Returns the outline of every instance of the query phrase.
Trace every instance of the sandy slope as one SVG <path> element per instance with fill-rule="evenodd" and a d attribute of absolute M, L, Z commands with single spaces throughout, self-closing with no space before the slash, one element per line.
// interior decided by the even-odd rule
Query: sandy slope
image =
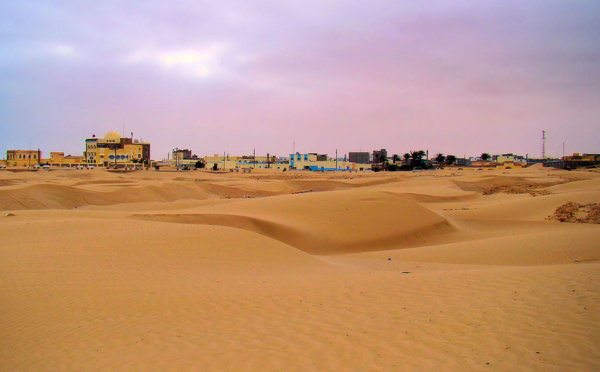
<path fill-rule="evenodd" d="M 451 170 L 419 173 L 370 174 L 288 173 L 262 172 L 241 175 L 200 172 L 142 172 L 119 175 L 102 171 L 0 172 L 0 365 L 3 370 L 382 370 L 597 370 L 600 366 L 600 285 L 600 225 L 559 223 L 545 219 L 564 202 L 600 203 L 600 174 L 588 172 L 562 172 L 537 167 L 510 171 Z M 542 190 L 544 194 L 515 193 L 513 188 Z"/>

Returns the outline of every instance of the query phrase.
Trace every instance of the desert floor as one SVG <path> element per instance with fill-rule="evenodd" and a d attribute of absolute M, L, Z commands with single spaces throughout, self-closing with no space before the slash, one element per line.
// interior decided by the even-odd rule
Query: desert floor
<path fill-rule="evenodd" d="M 213 173 L 207 171 L 110 173 L 104 170 L 0 171 L 0 370 L 334 370 L 555 370 L 590 371 L 600 369 L 600 224 L 576 222 L 597 222 L 600 199 L 600 173 L 534 168 L 508 170 L 450 169 L 417 173 L 352 173 L 258 172 L 249 174 Z M 556 217 L 570 222 L 547 219 L 568 202 L 572 208 Z"/>

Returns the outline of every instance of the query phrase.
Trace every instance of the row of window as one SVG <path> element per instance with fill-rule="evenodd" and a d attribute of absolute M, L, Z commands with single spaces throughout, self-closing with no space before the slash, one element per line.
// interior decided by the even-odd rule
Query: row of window
<path fill-rule="evenodd" d="M 33 154 L 33 156 L 30 154 L 18 154 L 18 157 L 16 156 L 17 154 L 9 154 L 8 156 L 8 160 L 21 159 L 37 159 L 37 154 Z"/>
<path fill-rule="evenodd" d="M 116 159 L 119 160 L 124 160 L 129 159 L 129 156 L 127 155 L 116 155 Z M 115 155 L 109 155 L 109 159 L 113 160 L 115 159 Z"/>

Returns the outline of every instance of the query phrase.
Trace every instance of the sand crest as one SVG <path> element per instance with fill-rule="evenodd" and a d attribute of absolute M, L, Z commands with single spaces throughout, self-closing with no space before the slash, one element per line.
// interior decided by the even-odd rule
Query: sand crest
<path fill-rule="evenodd" d="M 536 167 L 505 171 L 448 170 L 422 173 L 354 174 L 262 171 L 250 174 L 145 171 L 120 174 L 101 171 L 0 172 L 0 364 L 3 370 L 379 370 L 597 370 L 600 366 L 600 225 L 563 222 L 549 219 L 561 205 L 586 206 L 600 202 L 600 174 L 588 172 L 563 172 Z M 513 193 L 509 188 L 533 189 L 543 193 Z"/>

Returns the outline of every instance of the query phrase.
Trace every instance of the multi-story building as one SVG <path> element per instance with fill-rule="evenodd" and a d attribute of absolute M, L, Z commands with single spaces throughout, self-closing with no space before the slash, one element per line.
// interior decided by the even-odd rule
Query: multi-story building
<path fill-rule="evenodd" d="M 7 152 L 6 165 L 10 167 L 25 167 L 37 165 L 40 163 L 41 154 L 41 150 L 8 150 Z"/>
<path fill-rule="evenodd" d="M 197 156 L 192 154 L 192 150 L 188 149 L 181 149 L 177 148 L 173 150 L 172 155 L 172 159 L 175 160 L 197 160 L 198 158 Z"/>
<path fill-rule="evenodd" d="M 372 162 L 375 164 L 382 163 L 388 160 L 387 151 L 386 149 L 382 149 L 380 150 L 374 150 L 372 156 Z"/>
<path fill-rule="evenodd" d="M 142 142 L 133 139 L 133 137 L 122 137 L 118 132 L 110 131 L 102 138 L 97 138 L 94 134 L 92 137 L 85 140 L 86 150 L 84 154 L 86 164 L 108 167 L 116 167 L 129 166 L 135 164 L 143 164 L 148 167 L 150 163 L 150 143 Z"/>
<path fill-rule="evenodd" d="M 348 160 L 355 163 L 366 164 L 370 163 L 370 156 L 369 152 L 349 152 Z"/>

